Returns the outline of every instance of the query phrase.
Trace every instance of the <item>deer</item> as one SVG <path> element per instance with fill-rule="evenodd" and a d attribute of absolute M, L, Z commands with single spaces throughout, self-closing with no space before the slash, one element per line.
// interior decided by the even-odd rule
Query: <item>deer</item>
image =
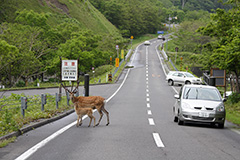
<path fill-rule="evenodd" d="M 68 90 L 61 82 L 61 84 L 65 90 L 65 91 L 69 93 L 70 98 L 72 102 L 75 106 L 75 112 L 77 108 L 77 112 L 79 109 L 80 108 L 86 108 L 97 109 L 97 110 L 100 115 L 100 117 L 97 124 L 94 126 L 98 126 L 99 125 L 101 120 L 103 116 L 103 112 L 105 113 L 107 117 L 107 121 L 106 126 L 110 125 L 109 124 L 109 115 L 108 111 L 104 108 L 106 102 L 104 97 L 98 96 L 91 96 L 87 97 L 81 96 L 75 97 L 74 94 L 76 94 L 78 89 L 79 83 L 78 81 L 77 83 L 77 87 L 73 90 Z"/>
<path fill-rule="evenodd" d="M 95 127 L 95 117 L 93 115 L 93 109 L 91 108 L 82 108 L 78 107 L 78 104 L 76 103 L 75 102 L 74 107 L 75 111 L 78 116 L 77 122 L 76 126 L 78 127 L 82 125 L 82 117 L 85 115 L 89 115 L 87 116 L 91 119 L 90 120 L 88 127 L 90 127 L 92 120 L 93 118 L 94 120 L 94 126 L 92 127 Z M 80 123 L 79 125 L 79 121 L 80 119 Z"/>

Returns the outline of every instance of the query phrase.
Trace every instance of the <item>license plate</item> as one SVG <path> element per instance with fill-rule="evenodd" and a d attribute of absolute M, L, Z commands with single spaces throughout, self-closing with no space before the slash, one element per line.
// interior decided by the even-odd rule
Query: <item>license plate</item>
<path fill-rule="evenodd" d="M 209 117 L 209 113 L 201 112 L 199 112 L 199 117 Z"/>

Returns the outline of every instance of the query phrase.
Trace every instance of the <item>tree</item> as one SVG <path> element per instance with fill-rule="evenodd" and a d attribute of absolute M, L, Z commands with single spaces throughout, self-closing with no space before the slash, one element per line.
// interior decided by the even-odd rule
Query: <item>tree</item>
<path fill-rule="evenodd" d="M 204 35 L 208 35 L 216 38 L 216 40 L 205 45 L 208 50 L 208 51 L 212 50 L 211 54 L 206 55 L 211 58 L 213 61 L 208 63 L 209 66 L 216 66 L 222 69 L 227 69 L 228 73 L 232 73 L 237 77 L 236 80 L 237 84 L 236 89 L 238 93 L 240 93 L 239 82 L 238 77 L 239 79 L 240 71 L 240 46 L 239 48 L 240 42 L 240 31 L 239 33 L 240 27 L 240 21 L 239 16 L 240 18 L 240 13 L 239 9 L 240 5 L 239 0 L 230 0 L 229 3 L 233 5 L 233 9 L 226 11 L 222 9 L 217 9 L 215 14 L 212 14 L 211 19 L 211 21 L 207 26 L 199 28 L 198 31 L 202 33 Z"/>

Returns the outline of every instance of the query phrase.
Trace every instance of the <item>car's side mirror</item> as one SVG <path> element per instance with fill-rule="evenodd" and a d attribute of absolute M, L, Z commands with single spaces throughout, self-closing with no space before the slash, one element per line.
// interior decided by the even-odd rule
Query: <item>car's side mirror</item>
<path fill-rule="evenodd" d="M 227 101 L 227 98 L 223 98 L 222 101 L 225 102 Z"/>
<path fill-rule="evenodd" d="M 179 94 L 178 94 L 174 95 L 175 100 L 176 99 L 179 99 L 180 98 Z"/>

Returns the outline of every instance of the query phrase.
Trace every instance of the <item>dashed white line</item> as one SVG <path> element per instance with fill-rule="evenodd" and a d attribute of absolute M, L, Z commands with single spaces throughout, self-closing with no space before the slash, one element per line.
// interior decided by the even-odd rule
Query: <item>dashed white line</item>
<path fill-rule="evenodd" d="M 149 94 L 147 92 L 146 96 L 149 97 Z"/>
<path fill-rule="evenodd" d="M 149 118 L 148 117 L 149 125 L 155 125 L 153 118 Z"/>
<path fill-rule="evenodd" d="M 150 108 L 150 103 L 147 103 L 147 108 Z"/>
<path fill-rule="evenodd" d="M 159 147 L 165 147 L 158 133 L 153 133 L 153 137 L 158 148 Z"/>
<path fill-rule="evenodd" d="M 151 110 L 147 110 L 147 114 L 149 115 L 153 115 L 152 114 Z"/>
<path fill-rule="evenodd" d="M 149 102 L 150 100 L 150 98 L 146 98 L 146 101 Z"/>

